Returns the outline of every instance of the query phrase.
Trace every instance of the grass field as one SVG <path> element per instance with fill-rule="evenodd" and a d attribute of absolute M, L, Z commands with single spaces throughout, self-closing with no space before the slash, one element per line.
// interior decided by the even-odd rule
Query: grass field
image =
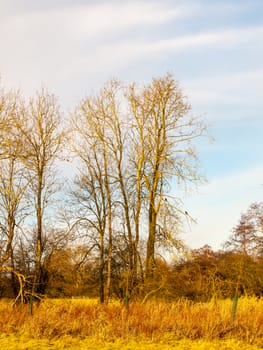
<path fill-rule="evenodd" d="M 234 340 L 214 341 L 201 340 L 195 341 L 186 339 L 175 341 L 154 342 L 143 340 L 129 340 L 131 341 L 118 340 L 115 342 L 102 342 L 92 338 L 90 339 L 81 339 L 68 337 L 64 337 L 52 341 L 45 339 L 30 339 L 24 336 L 13 335 L 9 336 L 3 334 L 0 338 L 0 348 L 6 350 L 45 350 L 49 349 L 56 350 L 66 349 L 71 350 L 115 350 L 119 349 L 128 350 L 167 350 L 171 349 L 186 350 L 231 350 L 250 350 L 263 349 L 260 346 L 248 344 Z"/>
<path fill-rule="evenodd" d="M 13 308 L 10 301 L 0 300 L 0 349 L 10 350 L 59 349 L 113 349 L 153 349 L 212 349 L 245 349 L 263 349 L 263 300 L 258 300 L 254 298 L 240 298 L 235 319 L 231 318 L 232 300 L 214 301 L 207 303 L 194 303 L 184 300 L 171 303 L 152 301 L 145 304 L 132 303 L 127 311 L 124 305 L 117 302 L 110 303 L 108 306 L 98 305 L 96 301 L 87 299 L 45 300 L 39 305 L 33 305 L 33 316 L 29 311 L 29 305 L 20 305 Z"/>

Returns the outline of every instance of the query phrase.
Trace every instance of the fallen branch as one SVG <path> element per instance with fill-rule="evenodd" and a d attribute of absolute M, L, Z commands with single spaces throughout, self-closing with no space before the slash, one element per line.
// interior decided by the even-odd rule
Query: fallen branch
<path fill-rule="evenodd" d="M 19 299 L 20 297 L 21 303 L 24 303 L 24 288 L 26 281 L 26 280 L 25 276 L 17 271 L 13 268 L 8 266 L 1 266 L 0 269 L 0 271 L 5 271 L 13 273 L 17 278 L 19 283 L 19 290 L 18 294 L 15 299 L 13 305 L 15 305 Z"/>

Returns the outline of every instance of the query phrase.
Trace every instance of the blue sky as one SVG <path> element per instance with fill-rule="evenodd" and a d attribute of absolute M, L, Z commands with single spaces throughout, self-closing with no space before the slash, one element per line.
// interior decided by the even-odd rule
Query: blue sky
<path fill-rule="evenodd" d="M 252 201 L 262 201 L 263 189 L 263 136 L 263 2 L 259 0 L 228 0 L 224 1 L 206 0 L 179 1 L 175 0 L 107 1 L 61 0 L 0 0 L 0 74 L 3 87 L 20 88 L 27 97 L 44 85 L 59 97 L 62 108 L 65 112 L 72 111 L 81 98 L 101 87 L 104 82 L 114 77 L 126 82 L 134 81 L 147 82 L 153 77 L 161 76 L 170 71 L 178 79 L 192 106 L 193 114 L 204 115 L 210 127 L 210 133 L 215 139 L 212 144 L 205 139 L 197 145 L 203 171 L 208 180 L 207 184 L 200 187 L 198 192 L 189 193 L 184 199 L 187 211 L 197 220 L 197 224 L 185 229 L 182 238 L 194 249 L 207 243 L 216 249 L 225 241 L 238 221 L 241 212 L 246 210 Z"/>

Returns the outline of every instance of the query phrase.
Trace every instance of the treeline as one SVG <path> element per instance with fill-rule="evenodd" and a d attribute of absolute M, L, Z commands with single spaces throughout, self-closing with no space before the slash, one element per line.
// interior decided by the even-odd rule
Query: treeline
<path fill-rule="evenodd" d="M 26 102 L 19 92 L 0 90 L 0 246 L 1 292 L 3 296 L 17 296 L 23 301 L 32 295 L 40 299 L 43 295 L 56 296 L 77 296 L 81 295 L 98 296 L 101 303 L 107 303 L 110 296 L 116 296 L 127 299 L 167 293 L 172 295 L 199 296 L 201 291 L 190 292 L 184 285 L 202 285 L 205 283 L 191 280 L 199 276 L 194 270 L 198 256 L 193 252 L 189 254 L 178 234 L 182 231 L 184 221 L 191 221 L 191 216 L 185 211 L 179 198 L 173 195 L 181 187 L 186 189 L 203 181 L 198 168 L 198 159 L 194 143 L 195 139 L 204 136 L 206 129 L 202 119 L 192 116 L 190 106 L 174 77 L 168 74 L 143 86 L 136 84 L 124 85 L 116 81 L 110 81 L 96 94 L 83 99 L 70 116 L 62 116 L 57 99 L 44 88 Z M 245 257 L 257 264 L 259 255 L 252 246 L 253 254 L 248 249 L 228 255 L 235 260 L 240 253 L 246 266 Z M 209 280 L 217 279 L 218 274 L 211 268 L 227 255 L 212 253 L 213 261 L 207 260 L 207 271 L 215 273 Z M 75 180 L 60 171 L 63 162 L 71 162 Z M 160 256 L 168 252 L 170 257 L 177 256 L 176 264 L 168 264 Z M 232 284 L 237 283 L 237 290 L 244 289 L 241 271 L 236 282 L 234 273 Z M 181 278 L 186 271 L 195 277 Z"/>
<path fill-rule="evenodd" d="M 132 294 L 132 300 L 145 301 L 152 298 L 169 301 L 184 298 L 195 301 L 201 301 L 205 302 L 214 299 L 232 298 L 236 295 L 255 296 L 259 297 L 263 295 L 263 256 L 254 257 L 231 251 L 213 251 L 208 245 L 199 249 L 191 251 L 191 255 L 187 258 L 173 263 L 169 263 L 157 258 L 154 276 L 149 283 L 138 283 Z M 49 262 L 46 272 L 47 277 L 45 292 L 47 296 L 56 298 L 75 297 L 83 297 L 98 298 L 100 290 L 99 265 L 98 257 L 91 255 L 82 261 L 86 253 L 82 246 L 74 249 L 69 248 L 55 252 Z M 111 290 L 111 297 L 126 301 L 126 292 L 127 277 L 123 267 L 113 258 Z M 1 297 L 15 297 L 11 276 L 6 274 L 2 274 L 0 287 Z"/>

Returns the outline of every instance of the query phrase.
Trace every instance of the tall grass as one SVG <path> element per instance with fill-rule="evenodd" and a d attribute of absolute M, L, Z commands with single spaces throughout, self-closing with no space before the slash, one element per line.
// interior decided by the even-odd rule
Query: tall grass
<path fill-rule="evenodd" d="M 232 300 L 214 301 L 206 303 L 195 303 L 185 300 L 169 303 L 153 301 L 143 304 L 131 303 L 128 310 L 121 304 L 116 302 L 106 306 L 85 300 L 52 300 L 48 299 L 33 307 L 33 315 L 30 314 L 28 305 L 20 305 L 13 308 L 9 301 L 0 301 L 0 333 L 6 333 L 25 334 L 30 337 L 35 338 L 56 339 L 60 337 L 67 336 L 82 338 L 90 337 L 105 341 L 116 341 L 122 339 L 141 339 L 155 342 L 184 339 L 199 340 L 234 339 L 251 344 L 263 345 L 263 300 L 258 300 L 254 298 L 240 298 L 236 315 L 234 322 L 231 317 Z"/>

